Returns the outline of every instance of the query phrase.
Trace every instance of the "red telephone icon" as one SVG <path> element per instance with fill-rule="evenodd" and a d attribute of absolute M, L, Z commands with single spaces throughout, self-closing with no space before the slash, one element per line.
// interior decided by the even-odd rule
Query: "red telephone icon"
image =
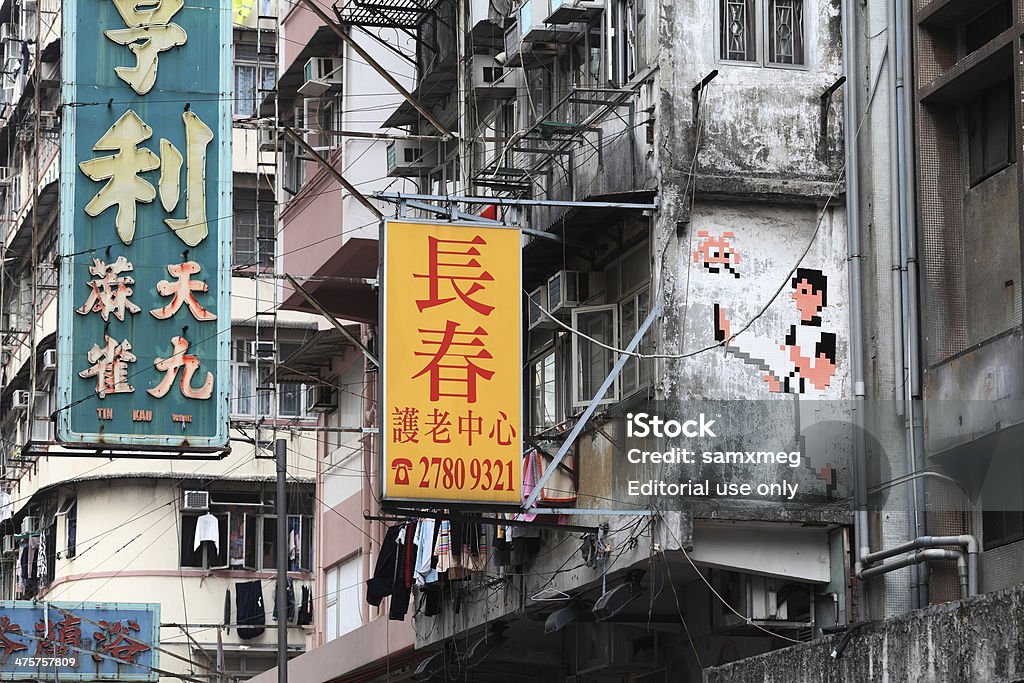
<path fill-rule="evenodd" d="M 392 463 L 391 468 L 395 470 L 394 485 L 409 485 L 409 470 L 412 468 L 413 464 L 410 460 L 403 458 L 396 458 Z"/>

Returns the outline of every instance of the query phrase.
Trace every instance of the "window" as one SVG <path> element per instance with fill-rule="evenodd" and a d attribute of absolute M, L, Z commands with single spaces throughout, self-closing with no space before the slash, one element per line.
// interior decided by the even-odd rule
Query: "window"
<path fill-rule="evenodd" d="M 326 639 L 330 641 L 354 630 L 362 624 L 360 591 L 362 587 L 361 555 L 357 555 L 327 570 L 325 603 L 326 607 Z"/>
<path fill-rule="evenodd" d="M 287 358 L 301 346 L 299 342 L 278 341 L 277 353 L 258 358 L 254 354 L 254 339 L 237 337 L 232 339 L 231 390 L 230 408 L 232 416 L 271 416 L 271 390 L 269 378 L 273 370 L 274 358 L 281 361 Z M 279 382 L 277 386 L 277 417 L 284 418 L 306 417 L 306 385 L 292 382 Z M 262 381 L 257 385 L 257 369 Z M 272 346 L 272 341 L 260 342 Z"/>
<path fill-rule="evenodd" d="M 233 115 L 239 117 L 249 117 L 254 115 L 259 102 L 263 96 L 263 91 L 271 90 L 275 87 L 276 77 L 276 70 L 272 62 L 267 58 L 260 62 L 257 44 L 249 42 L 236 42 L 234 46 L 234 98 Z"/>
<path fill-rule="evenodd" d="M 724 61 L 746 62 L 771 66 L 780 65 L 806 65 L 805 43 L 806 33 L 803 8 L 804 0 L 719 0 L 719 24 L 720 58 Z"/>
<path fill-rule="evenodd" d="M 981 182 L 1014 162 L 1013 106 L 1011 81 L 1006 80 L 980 93 L 969 101 L 967 112 L 970 181 L 972 186 Z"/>
<path fill-rule="evenodd" d="M 612 369 L 616 359 L 615 354 L 607 347 L 618 348 L 617 325 L 618 307 L 614 305 L 578 307 L 572 311 L 572 327 L 584 336 L 575 335 L 572 351 L 573 385 L 573 405 L 588 405 Z M 605 393 L 599 403 L 610 403 L 618 400 L 617 381 Z"/>
<path fill-rule="evenodd" d="M 63 555 L 64 558 L 69 559 L 75 557 L 76 553 L 77 529 L 77 498 L 66 498 L 56 514 L 56 517 L 65 517 L 65 537 L 66 543 Z"/>
<path fill-rule="evenodd" d="M 188 568 L 269 570 L 276 568 L 277 537 L 275 516 L 264 512 L 273 509 L 272 496 L 263 501 L 261 492 L 211 491 L 209 513 L 217 519 L 219 540 L 216 549 L 208 542 L 195 549 L 195 538 L 198 519 L 208 513 L 201 511 L 184 511 L 181 517 L 180 566 Z M 312 524 L 311 505 L 308 499 L 289 496 L 288 507 L 304 514 L 288 515 L 289 529 L 295 533 L 289 533 L 289 571 L 310 571 L 312 566 Z"/>
<path fill-rule="evenodd" d="M 243 209 L 236 207 L 233 213 L 233 267 L 248 267 L 273 268 L 276 246 L 274 206 L 272 202 L 262 202 L 258 210 L 253 206 L 254 202 L 248 202 L 248 207 Z M 257 215 L 258 213 L 259 230 L 257 235 Z"/>
<path fill-rule="evenodd" d="M 556 381 L 555 352 L 552 350 L 531 364 L 531 375 L 530 380 L 532 404 L 531 425 L 535 434 L 553 426 L 559 422 L 556 404 Z"/>

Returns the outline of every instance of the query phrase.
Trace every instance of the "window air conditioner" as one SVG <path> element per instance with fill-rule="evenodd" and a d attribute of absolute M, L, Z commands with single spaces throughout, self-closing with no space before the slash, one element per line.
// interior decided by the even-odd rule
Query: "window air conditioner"
<path fill-rule="evenodd" d="M 306 402 L 307 410 L 311 412 L 322 413 L 326 413 L 333 412 L 337 407 L 337 402 L 333 387 L 325 384 L 315 384 L 307 387 L 307 397 Z"/>
<path fill-rule="evenodd" d="M 568 271 L 564 270 L 558 272 L 548 280 L 547 293 L 548 310 L 553 316 L 568 317 L 571 309 L 585 302 L 604 289 L 603 273 L 579 271 Z"/>
<path fill-rule="evenodd" d="M 57 364 L 57 353 L 56 349 L 49 349 L 43 352 L 42 370 L 50 372 L 56 370 Z"/>
<path fill-rule="evenodd" d="M 527 305 L 528 315 L 528 329 L 552 329 L 558 326 L 548 316 L 543 313 L 541 309 L 548 306 L 547 286 L 542 286 L 535 289 L 529 293 Z"/>
<path fill-rule="evenodd" d="M 604 8 L 604 2 L 600 0 L 550 0 L 550 13 L 544 21 L 548 24 L 568 24 L 578 22 L 589 22 L 596 18 Z"/>
<path fill-rule="evenodd" d="M 419 175 L 437 165 L 437 150 L 434 144 L 416 140 L 393 140 L 387 146 L 387 161 L 388 173 L 389 177 L 414 176 Z"/>
<path fill-rule="evenodd" d="M 18 550 L 17 544 L 13 535 L 4 535 L 2 541 L 2 555 L 9 555 L 16 554 Z"/>
<path fill-rule="evenodd" d="M 273 341 L 263 340 L 249 342 L 249 355 L 250 359 L 271 360 L 275 359 L 275 351 Z"/>
<path fill-rule="evenodd" d="M 515 96 L 516 90 L 514 83 L 511 79 L 505 77 L 505 69 L 499 65 L 493 56 L 481 55 L 473 55 L 472 64 L 473 69 L 472 81 L 476 97 L 504 99 Z"/>
<path fill-rule="evenodd" d="M 12 410 L 24 410 L 28 408 L 30 391 L 26 390 L 17 390 L 13 392 L 12 399 L 12 404 L 11 406 Z"/>
<path fill-rule="evenodd" d="M 37 531 L 39 526 L 39 517 L 26 517 L 22 519 L 21 528 L 21 533 L 24 534 L 31 533 Z"/>
<path fill-rule="evenodd" d="M 44 111 L 40 113 L 40 129 L 47 132 L 60 131 L 60 117 L 55 111 Z"/>
<path fill-rule="evenodd" d="M 304 84 L 298 88 L 298 92 L 306 97 L 319 97 L 330 90 L 340 88 L 341 84 L 341 68 L 342 62 L 341 58 L 319 57 L 312 57 L 306 63 L 304 69 Z"/>
<path fill-rule="evenodd" d="M 193 511 L 204 510 L 209 510 L 209 492 L 206 491 L 184 490 L 182 509 Z"/>

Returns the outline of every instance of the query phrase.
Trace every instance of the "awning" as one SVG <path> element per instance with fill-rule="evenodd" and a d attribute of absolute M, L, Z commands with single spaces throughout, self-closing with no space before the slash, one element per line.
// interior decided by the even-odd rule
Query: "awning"
<path fill-rule="evenodd" d="M 350 238 L 307 280 L 297 279 L 303 288 L 333 315 L 345 321 L 375 324 L 378 319 L 378 301 L 377 290 L 369 284 L 353 281 L 360 279 L 376 279 L 379 257 L 377 240 L 364 238 Z M 282 309 L 318 314 L 317 310 L 298 292 L 292 291 L 286 286 L 285 291 L 289 293 L 282 304 Z"/>
<path fill-rule="evenodd" d="M 456 70 L 452 68 L 445 68 L 437 67 L 420 79 L 418 86 L 412 93 L 413 98 L 429 109 L 434 109 L 445 99 L 451 97 L 456 87 Z M 382 124 L 381 128 L 390 128 L 414 125 L 419 120 L 420 114 L 409 101 L 404 99 L 398 107 Z"/>
<path fill-rule="evenodd" d="M 331 359 L 343 353 L 345 348 L 353 346 L 337 329 L 333 328 L 317 332 L 296 351 L 278 363 L 277 382 L 294 382 L 310 384 L 314 378 L 318 378 L 320 369 L 329 365 Z M 358 325 L 349 325 L 345 328 L 358 340 L 360 331 Z"/>

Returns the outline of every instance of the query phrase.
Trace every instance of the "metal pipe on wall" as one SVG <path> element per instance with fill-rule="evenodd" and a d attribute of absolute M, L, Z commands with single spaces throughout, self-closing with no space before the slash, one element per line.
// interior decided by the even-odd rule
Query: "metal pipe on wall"
<path fill-rule="evenodd" d="M 933 548 L 927 548 L 890 562 L 866 569 L 862 573 L 862 578 L 867 579 L 906 567 L 921 565 L 930 560 L 943 560 L 954 559 L 957 563 L 957 569 L 962 597 L 968 597 L 975 594 L 971 588 L 969 563 L 962 551 L 956 550 Z"/>
<path fill-rule="evenodd" d="M 879 561 L 916 550 L 946 546 L 960 546 L 965 549 L 967 558 L 967 568 L 968 596 L 977 595 L 978 591 L 978 559 L 980 548 L 977 540 L 973 535 L 965 534 L 954 536 L 923 536 L 893 547 L 864 555 L 862 559 L 864 564 L 872 564 Z M 858 571 L 858 575 L 862 578 L 869 578 L 878 574 L 876 566 Z"/>
<path fill-rule="evenodd" d="M 871 551 L 867 509 L 867 474 L 864 432 L 865 417 L 864 412 L 865 391 L 863 345 L 864 328 L 863 317 L 860 223 L 858 125 L 861 76 L 856 52 L 858 43 L 853 36 L 858 35 L 855 18 L 858 3 L 854 0 L 843 0 L 841 11 L 844 68 L 847 76 L 844 104 L 844 141 L 845 153 L 847 244 L 849 259 L 848 273 L 849 281 L 851 332 L 849 353 L 855 400 L 853 416 L 855 531 L 855 566 L 858 577 L 862 569 L 862 556 Z M 863 599 L 865 588 L 861 585 L 862 598 L 860 604 L 867 610 L 867 601 Z M 859 618 L 868 617 L 866 613 Z"/>

